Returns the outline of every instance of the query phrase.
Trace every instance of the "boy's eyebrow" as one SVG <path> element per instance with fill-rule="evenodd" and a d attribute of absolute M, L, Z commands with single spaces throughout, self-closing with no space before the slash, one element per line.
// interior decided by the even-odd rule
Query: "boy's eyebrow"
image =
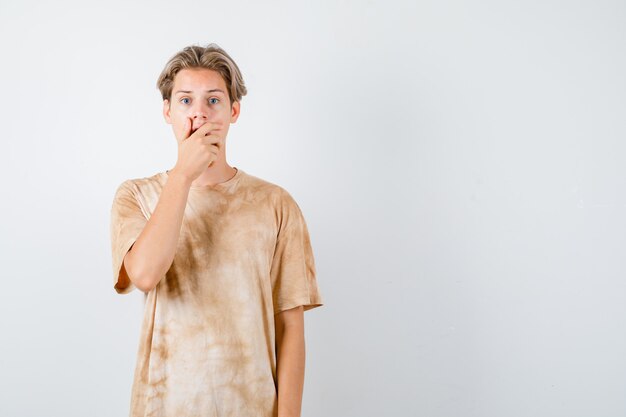
<path fill-rule="evenodd" d="M 212 89 L 210 90 L 206 90 L 204 91 L 208 93 L 215 92 L 219 92 L 224 93 L 224 91 L 220 89 Z M 185 93 L 189 94 L 193 92 L 192 91 L 184 90 L 179 90 L 174 93 L 175 94 L 181 93 Z"/>

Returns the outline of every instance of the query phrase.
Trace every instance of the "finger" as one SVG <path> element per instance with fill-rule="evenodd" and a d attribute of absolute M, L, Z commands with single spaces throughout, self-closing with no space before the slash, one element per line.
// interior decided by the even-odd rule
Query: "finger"
<path fill-rule="evenodd" d="M 221 153 L 221 152 L 218 146 L 216 145 L 202 145 L 205 152 L 208 152 L 208 155 L 210 155 L 217 159 Z"/>
<path fill-rule="evenodd" d="M 211 131 L 215 130 L 219 130 L 221 128 L 222 124 L 221 122 L 207 122 L 199 128 L 197 129 L 195 133 L 201 136 L 205 136 L 208 135 Z"/>
<path fill-rule="evenodd" d="M 183 140 L 188 139 L 191 133 L 192 123 L 190 118 L 185 118 L 185 119 L 184 131 Z"/>
<path fill-rule="evenodd" d="M 218 159 L 221 152 L 215 146 L 211 146 L 207 148 L 205 148 L 205 150 L 207 153 L 208 151 L 207 156 L 209 156 L 213 159 Z"/>
<path fill-rule="evenodd" d="M 218 153 L 213 150 L 210 150 L 210 154 L 211 158 L 210 160 L 209 167 L 214 164 L 214 162 L 218 160 L 218 157 L 219 159 Z"/>
<path fill-rule="evenodd" d="M 211 134 L 209 134 L 209 135 L 201 137 L 201 143 L 204 144 L 208 145 L 217 146 L 219 150 L 221 147 L 222 142 L 221 138 L 215 135 Z"/>

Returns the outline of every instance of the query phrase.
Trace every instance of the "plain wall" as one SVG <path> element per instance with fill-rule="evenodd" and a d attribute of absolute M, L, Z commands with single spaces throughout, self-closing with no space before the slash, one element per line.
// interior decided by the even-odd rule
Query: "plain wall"
<path fill-rule="evenodd" d="M 286 188 L 300 204 L 310 231 L 324 306 L 305 313 L 307 354 L 302 416 L 348 417 L 393 416 L 466 417 L 614 417 L 626 415 L 626 283 L 624 279 L 626 236 L 626 120 L 626 4 L 616 1 L 369 1 L 298 2 L 80 1 L 0 2 L 1 169 L 0 411 L 1 416 L 127 416 L 143 305 L 142 292 L 119 296 L 113 289 L 109 232 L 110 211 L 114 190 L 124 179 L 148 176 L 174 166 L 177 157 L 176 140 L 162 116 L 156 79 L 169 57 L 186 45 L 217 42 L 238 62 L 249 91 L 227 139 L 228 163 Z"/>

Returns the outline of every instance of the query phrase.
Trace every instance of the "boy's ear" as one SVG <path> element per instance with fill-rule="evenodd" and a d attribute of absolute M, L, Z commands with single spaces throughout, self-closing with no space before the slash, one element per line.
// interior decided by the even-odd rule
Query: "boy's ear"
<path fill-rule="evenodd" d="M 163 102 L 163 115 L 165 119 L 165 121 L 169 124 L 171 124 L 170 111 L 170 104 L 168 99 L 164 99 Z"/>
<path fill-rule="evenodd" d="M 239 116 L 240 112 L 240 103 L 239 101 L 235 101 L 232 106 L 231 109 L 231 123 L 235 123 Z"/>

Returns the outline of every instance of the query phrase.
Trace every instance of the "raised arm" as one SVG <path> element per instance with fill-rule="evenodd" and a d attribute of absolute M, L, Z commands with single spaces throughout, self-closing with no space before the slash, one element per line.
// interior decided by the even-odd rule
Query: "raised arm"
<path fill-rule="evenodd" d="M 168 179 L 162 191 L 154 211 L 135 242 L 125 256 L 122 263 L 119 288 L 125 283 L 131 282 L 142 291 L 148 292 L 156 286 L 171 266 L 174 259 L 187 200 L 193 181 L 215 162 L 222 142 L 221 136 L 213 132 L 221 128 L 221 122 L 207 122 L 192 133 L 193 123 L 192 119 L 186 119 L 182 139 L 177 139 L 178 147 L 178 159 L 176 165 L 168 174 Z"/>
<path fill-rule="evenodd" d="M 170 267 L 173 261 L 178 243 L 182 220 L 191 184 L 191 180 L 171 170 L 168 175 L 168 179 L 162 191 L 158 202 L 153 213 L 139 236 L 124 258 L 121 269 L 119 287 L 123 288 L 131 282 L 140 290 L 148 292 L 155 287 Z"/>

